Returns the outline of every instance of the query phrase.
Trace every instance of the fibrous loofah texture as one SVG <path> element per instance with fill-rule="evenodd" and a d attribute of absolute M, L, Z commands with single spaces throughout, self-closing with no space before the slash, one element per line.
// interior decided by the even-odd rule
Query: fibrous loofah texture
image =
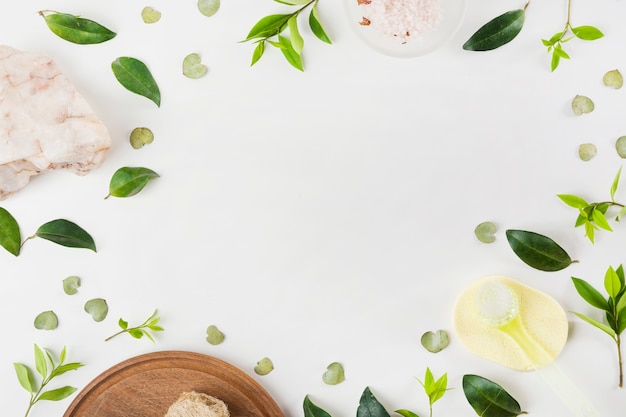
<path fill-rule="evenodd" d="M 229 417 L 230 415 L 226 404 L 219 399 L 203 393 L 192 391 L 182 393 L 175 403 L 170 406 L 165 417 Z"/>

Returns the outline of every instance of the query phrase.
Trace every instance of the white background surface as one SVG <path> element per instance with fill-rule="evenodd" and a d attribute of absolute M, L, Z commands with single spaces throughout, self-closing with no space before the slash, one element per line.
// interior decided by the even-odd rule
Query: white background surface
<path fill-rule="evenodd" d="M 62 247 L 40 239 L 27 241 L 19 258 L 0 250 L 2 333 L 0 348 L 0 408 L 6 416 L 23 416 L 29 397 L 15 379 L 12 362 L 33 363 L 33 343 L 57 352 L 66 344 L 69 359 L 88 365 L 57 382 L 81 388 L 109 367 L 132 356 L 157 350 L 184 349 L 213 355 L 246 370 L 265 387 L 288 417 L 300 416 L 305 394 L 335 417 L 355 415 L 361 391 L 368 385 L 389 411 L 405 407 L 427 416 L 428 402 L 415 377 L 422 378 L 428 365 L 437 377 L 447 371 L 451 390 L 435 406 L 434 415 L 474 415 L 460 388 L 463 374 L 476 373 L 500 383 L 535 417 L 564 416 L 569 414 L 536 374 L 514 372 L 469 354 L 452 333 L 451 313 L 457 296 L 470 282 L 487 275 L 504 274 L 550 294 L 567 310 L 597 315 L 576 293 L 569 276 L 582 277 L 600 288 L 606 268 L 626 261 L 624 225 L 616 224 L 614 233 L 599 233 L 593 246 L 573 226 L 576 213 L 556 199 L 556 193 L 576 193 L 594 202 L 607 198 L 613 177 L 623 162 L 614 149 L 615 138 L 625 134 L 626 89 L 614 91 L 601 85 L 604 72 L 617 68 L 626 73 L 624 2 L 616 0 L 573 0 L 572 24 L 599 26 L 607 37 L 593 42 L 572 41 L 565 46 L 572 57 L 551 74 L 548 55 L 540 41 L 563 28 L 566 2 L 535 1 L 529 6 L 524 30 L 511 44 L 490 53 L 463 52 L 461 45 L 482 24 L 504 11 L 521 7 L 522 3 L 469 0 L 465 20 L 448 44 L 429 55 L 414 59 L 389 58 L 370 49 L 353 33 L 340 0 L 320 1 L 320 16 L 334 44 L 322 44 L 303 25 L 305 73 L 293 70 L 276 50 L 268 50 L 257 66 L 249 67 L 253 45 L 238 43 L 260 17 L 289 8 L 268 0 L 226 1 L 212 19 L 200 15 L 194 1 L 26 1 L 0 5 L 2 43 L 52 56 L 109 128 L 114 143 L 103 166 L 84 178 L 60 172 L 43 176 L 1 204 L 16 217 L 26 238 L 49 219 L 66 218 L 84 227 L 94 237 L 99 253 Z M 606 417 L 620 417 L 626 406 L 626 392 L 618 389 L 615 346 L 607 336 L 569 314 L 571 335 L 557 362 Z M 581 262 L 555 274 L 532 270 L 513 255 L 503 234 L 508 227 L 532 230 L 552 237 Z M 119 33 L 115 39 L 102 45 L 78 46 L 50 34 L 37 10 L 52 9 L 92 18 Z M 110 62 L 122 54 L 139 58 L 149 66 L 162 91 L 162 108 L 121 88 L 110 71 Z M 122 166 L 147 166 L 162 175 L 134 198 L 104 200 L 112 173 Z M 157 344 L 122 336 L 105 343 L 103 339 L 116 331 L 119 316 L 138 324 L 157 307 L 166 331 L 157 335 Z M 425 351 L 418 342 L 423 332 L 440 328 L 451 332 L 451 346 L 436 355 Z M 201 80 L 182 77 L 181 60 L 190 52 L 200 53 L 210 72 Z M 111 308 L 107 320 L 97 324 L 82 310 L 85 300 L 104 297 Z M 136 151 L 129 146 L 128 134 L 134 127 L 147 126 L 156 134 L 154 143 Z M 473 227 L 488 219 L 499 227 L 496 243 L 483 245 L 474 238 Z M 347 381 L 337 386 L 324 385 L 320 376 L 333 360 L 344 364 Z M 593 97 L 597 109 L 590 115 L 575 117 L 568 106 L 576 93 Z M 33 329 L 34 316 L 50 308 L 60 316 L 59 329 L 47 332 Z M 71 401 L 38 404 L 30 416 L 61 416 Z M 214 323 L 227 334 L 224 344 L 211 347 L 204 339 L 206 326 Z M 60 281 L 71 274 L 83 278 L 79 295 L 65 296 Z M 588 163 L 577 157 L 579 143 L 594 142 L 599 155 Z M 267 355 L 277 368 L 264 378 L 252 373 L 255 363 Z M 144 25 L 140 11 L 149 4 L 163 13 L 160 23 Z M 617 201 L 626 201 L 626 186 L 618 190 Z"/>

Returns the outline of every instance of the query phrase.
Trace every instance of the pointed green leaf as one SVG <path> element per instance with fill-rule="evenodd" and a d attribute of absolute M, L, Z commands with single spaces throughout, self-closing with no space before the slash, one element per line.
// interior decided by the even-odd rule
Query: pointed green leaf
<path fill-rule="evenodd" d="M 463 50 L 482 51 L 493 50 L 513 40 L 520 32 L 523 26 L 525 17 L 525 11 L 521 9 L 509 11 L 493 19 L 484 25 L 469 38 L 463 46 Z"/>
<path fill-rule="evenodd" d="M 304 401 L 303 400 L 304 417 L 332 417 L 327 412 L 319 407 L 311 401 L 308 395 L 306 395 Z"/>
<path fill-rule="evenodd" d="M 66 363 L 68 364 L 63 364 L 55 368 L 54 369 L 51 373 L 51 377 L 56 377 L 61 375 L 67 372 L 72 371 L 84 366 L 84 364 L 80 363 Z"/>
<path fill-rule="evenodd" d="M 323 27 L 320 19 L 318 10 L 317 5 L 317 1 L 313 6 L 310 13 L 309 18 L 309 25 L 314 35 L 320 40 L 328 44 L 332 44 L 330 37 L 326 33 Z"/>
<path fill-rule="evenodd" d="M 622 167 L 620 167 L 613 181 L 611 186 L 610 191 L 611 200 L 614 201 L 614 197 L 618 187 L 622 169 Z"/>
<path fill-rule="evenodd" d="M 261 38 L 266 38 L 274 36 L 283 31 L 287 25 L 288 20 L 291 18 L 292 14 L 274 14 L 263 17 L 255 24 L 249 32 L 244 42 L 252 39 Z"/>
<path fill-rule="evenodd" d="M 0 245 L 6 249 L 9 252 L 15 256 L 19 256 L 21 245 L 21 235 L 18 223 L 12 215 L 4 208 L 0 207 Z"/>
<path fill-rule="evenodd" d="M 253 52 L 251 63 L 250 65 L 252 66 L 263 56 L 265 49 L 265 42 L 263 41 L 259 41 Z"/>
<path fill-rule="evenodd" d="M 57 219 L 44 224 L 39 227 L 35 234 L 35 236 L 45 239 L 66 247 L 90 249 L 96 253 L 96 248 L 94 240 L 86 231 L 76 224 L 70 221 L 63 219 Z"/>
<path fill-rule="evenodd" d="M 595 307 L 605 311 L 609 309 L 607 301 L 603 295 L 590 284 L 584 280 L 576 277 L 572 277 L 575 288 L 580 296 L 591 305 Z"/>
<path fill-rule="evenodd" d="M 594 225 L 590 221 L 586 221 L 584 224 L 585 228 L 585 236 L 592 242 L 590 243 L 594 243 L 595 229 Z"/>
<path fill-rule="evenodd" d="M 299 31 L 297 19 L 297 15 L 295 15 L 288 20 L 288 24 L 290 35 L 291 44 L 295 52 L 299 55 L 301 54 L 304 46 L 304 40 L 301 35 Z"/>
<path fill-rule="evenodd" d="M 366 387 L 360 399 L 359 405 L 357 409 L 356 417 L 390 417 L 389 413 L 385 409 L 376 398 L 371 391 L 369 387 Z"/>
<path fill-rule="evenodd" d="M 69 14 L 52 12 L 53 13 L 40 12 L 39 14 L 44 18 L 47 25 L 52 32 L 61 38 L 67 41 L 78 44 L 96 44 L 104 42 L 114 38 L 116 33 L 94 21 Z"/>
<path fill-rule="evenodd" d="M 611 228 L 609 223 L 604 214 L 599 210 L 594 210 L 592 213 L 592 218 L 591 218 L 596 225 L 601 228 L 608 231 L 612 231 L 612 228 Z"/>
<path fill-rule="evenodd" d="M 297 5 L 304 5 L 308 3 L 309 3 L 310 0 L 273 0 L 278 3 L 294 6 Z"/>
<path fill-rule="evenodd" d="M 147 98 L 153 102 L 159 107 L 161 101 L 161 97 L 159 88 L 149 69 L 144 63 L 137 59 L 132 57 L 118 57 L 111 65 L 114 75 L 121 85 L 129 91 Z"/>
<path fill-rule="evenodd" d="M 395 410 L 395 413 L 399 414 L 404 417 L 420 417 L 420 416 L 413 412 L 405 409 L 401 409 L 399 410 Z"/>
<path fill-rule="evenodd" d="M 616 336 L 616 333 L 614 329 L 613 329 L 609 326 L 585 315 L 580 313 L 574 312 L 575 315 L 586 322 L 601 330 L 613 338 L 617 337 Z"/>
<path fill-rule="evenodd" d="M 76 391 L 76 387 L 67 386 L 59 388 L 55 389 L 44 392 L 39 396 L 39 400 L 55 401 L 59 401 L 64 399 L 68 397 Z"/>
<path fill-rule="evenodd" d="M 29 367 L 20 363 L 14 363 L 14 368 L 16 372 L 17 377 L 20 384 L 24 389 L 30 393 L 34 393 L 36 385 L 34 384 L 32 373 Z"/>
<path fill-rule="evenodd" d="M 572 33 L 578 38 L 584 40 L 595 40 L 603 37 L 604 35 L 599 29 L 593 26 L 579 26 L 572 28 Z"/>
<path fill-rule="evenodd" d="M 462 381 L 463 390 L 467 400 L 478 415 L 482 417 L 513 417 L 527 413 L 521 410 L 519 403 L 498 384 L 483 377 L 469 374 L 471 375 L 464 375 Z"/>
<path fill-rule="evenodd" d="M 562 201 L 569 206 L 574 208 L 581 209 L 588 206 L 589 205 L 587 201 L 582 198 L 575 195 L 567 194 L 558 194 L 557 197 Z"/>
<path fill-rule="evenodd" d="M 119 197 L 129 197 L 138 194 L 146 185 L 150 181 L 160 176 L 150 169 L 142 167 L 124 167 L 117 170 L 111 178 L 109 186 L 109 193 L 106 198 L 110 196 Z"/>
<path fill-rule="evenodd" d="M 35 345 L 34 348 L 35 363 L 35 367 L 38 373 L 42 378 L 46 377 L 48 372 L 47 368 L 48 363 L 45 355 L 39 346 Z"/>
<path fill-rule="evenodd" d="M 301 71 L 304 71 L 301 56 L 295 51 L 289 38 L 279 35 L 279 42 L 281 46 L 281 51 L 284 56 L 289 63 L 295 68 Z"/>
<path fill-rule="evenodd" d="M 621 291 L 622 287 L 619 277 L 613 267 L 609 267 L 605 274 L 604 283 L 605 288 L 609 296 L 615 299 Z"/>
<path fill-rule="evenodd" d="M 565 268 L 571 264 L 572 260 L 565 250 L 549 237 L 533 232 L 521 230 L 506 230 L 506 236 L 510 246 L 516 255 L 524 262 L 528 265 L 536 269 L 544 271 L 557 271 Z"/>
<path fill-rule="evenodd" d="M 551 62 L 551 71 L 553 71 L 557 69 L 560 62 L 561 56 L 553 49 L 552 53 Z"/>
<path fill-rule="evenodd" d="M 557 54 L 560 58 L 569 59 L 570 59 L 570 56 L 563 50 L 561 45 L 559 44 L 557 44 L 554 48 L 554 53 Z"/>

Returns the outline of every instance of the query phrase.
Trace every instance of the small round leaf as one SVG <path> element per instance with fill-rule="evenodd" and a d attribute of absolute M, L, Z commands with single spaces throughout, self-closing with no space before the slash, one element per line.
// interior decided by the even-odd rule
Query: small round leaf
<path fill-rule="evenodd" d="M 214 15 L 219 10 L 220 6 L 220 0 L 198 0 L 197 6 L 199 11 L 205 16 L 210 17 Z"/>
<path fill-rule="evenodd" d="M 615 144 L 616 150 L 618 154 L 622 159 L 626 158 L 626 136 L 622 136 L 617 139 Z"/>
<path fill-rule="evenodd" d="M 576 95 L 573 99 L 571 105 L 572 110 L 575 115 L 581 115 L 589 113 L 593 111 L 595 107 L 593 101 L 589 97 L 581 95 Z"/>
<path fill-rule="evenodd" d="M 94 321 L 99 322 L 103 321 L 106 317 L 108 313 L 108 306 L 106 300 L 99 298 L 93 298 L 95 299 L 88 300 L 85 304 L 84 309 L 87 313 L 91 315 Z"/>
<path fill-rule="evenodd" d="M 223 333 L 214 325 L 210 325 L 207 329 L 206 331 L 207 335 L 206 340 L 209 344 L 214 345 L 218 345 L 222 343 L 224 341 L 225 337 Z"/>
<path fill-rule="evenodd" d="M 134 149 L 138 149 L 144 146 L 144 145 L 152 143 L 154 139 L 154 135 L 152 131 L 148 128 L 144 127 L 139 127 L 134 129 L 133 129 L 130 135 L 129 140 L 131 145 Z"/>
<path fill-rule="evenodd" d="M 485 243 L 493 243 L 495 240 L 495 235 L 497 228 L 495 224 L 491 222 L 488 221 L 480 223 L 478 226 L 477 225 L 474 231 L 477 238 L 480 242 Z"/>
<path fill-rule="evenodd" d="M 147 6 L 142 9 L 141 16 L 144 23 L 150 24 L 155 23 L 159 21 L 161 17 L 161 12 L 149 6 Z"/>
<path fill-rule="evenodd" d="M 595 157 L 597 153 L 597 149 L 595 145 L 591 143 L 584 143 L 579 146 L 579 155 L 580 159 L 584 161 L 588 161 Z"/>
<path fill-rule="evenodd" d="M 265 357 L 266 358 L 261 359 L 254 368 L 254 372 L 259 375 L 266 375 L 273 371 L 274 367 L 272 362 L 269 358 Z"/>
<path fill-rule="evenodd" d="M 58 326 L 58 318 L 56 314 L 52 311 L 46 311 L 41 313 L 35 318 L 34 323 L 35 328 L 41 330 L 55 330 Z"/>
<path fill-rule="evenodd" d="M 620 89 L 623 85 L 623 77 L 619 70 L 615 69 L 607 72 L 603 77 L 603 82 L 605 86 L 611 87 L 615 89 Z"/>
<path fill-rule="evenodd" d="M 199 54 L 195 53 L 191 53 L 184 58 L 183 63 L 183 75 L 189 78 L 193 79 L 197 79 L 202 77 L 206 74 L 208 70 L 207 66 L 201 63 L 201 58 Z"/>
<path fill-rule="evenodd" d="M 80 278 L 77 276 L 67 276 L 63 281 L 63 288 L 64 292 L 68 295 L 73 295 L 77 293 L 80 286 Z"/>
<path fill-rule="evenodd" d="M 420 341 L 423 347 L 427 350 L 432 353 L 436 353 L 446 348 L 449 344 L 449 336 L 447 332 L 443 330 L 438 330 L 434 332 L 432 331 L 425 332 L 422 336 Z"/>
<path fill-rule="evenodd" d="M 337 385 L 345 380 L 345 373 L 342 364 L 334 362 L 328 365 L 327 369 L 322 376 L 323 382 L 328 385 Z"/>

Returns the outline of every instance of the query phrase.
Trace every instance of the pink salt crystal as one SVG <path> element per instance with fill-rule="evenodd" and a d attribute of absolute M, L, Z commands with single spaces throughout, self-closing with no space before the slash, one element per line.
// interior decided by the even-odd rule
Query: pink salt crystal
<path fill-rule="evenodd" d="M 39 54 L 19 51 L 11 47 L 0 45 L 0 201 L 28 184 L 32 176 L 51 170 L 66 169 L 80 175 L 86 174 L 102 163 L 111 144 L 111 139 L 105 126 L 96 116 L 89 105 L 51 59 Z"/>

